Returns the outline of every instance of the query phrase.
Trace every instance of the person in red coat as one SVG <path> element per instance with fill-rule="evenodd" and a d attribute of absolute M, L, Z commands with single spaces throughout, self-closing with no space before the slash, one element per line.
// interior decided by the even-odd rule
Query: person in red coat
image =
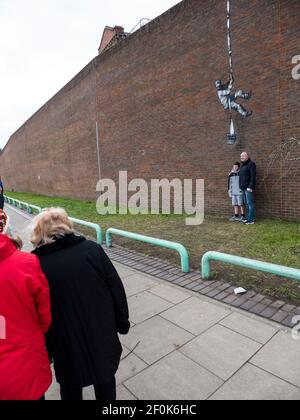
<path fill-rule="evenodd" d="M 48 331 L 51 321 L 50 298 L 48 284 L 42 271 L 37 256 L 19 251 L 22 245 L 20 240 L 10 238 L 6 233 L 8 226 L 8 219 L 4 212 L 0 210 L 0 400 L 41 400 L 52 382 L 52 377 L 48 355 L 45 346 L 44 334 Z"/>

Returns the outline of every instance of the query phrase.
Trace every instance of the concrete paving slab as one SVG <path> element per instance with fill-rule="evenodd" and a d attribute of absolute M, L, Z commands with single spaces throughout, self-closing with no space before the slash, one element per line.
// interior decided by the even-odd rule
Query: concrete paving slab
<path fill-rule="evenodd" d="M 46 400 L 60 400 L 60 397 L 59 386 L 55 380 L 56 379 L 54 379 L 51 386 L 48 390 L 46 394 L 45 395 Z"/>
<path fill-rule="evenodd" d="M 140 293 L 129 298 L 128 301 L 130 315 L 130 319 L 136 324 L 140 323 L 160 313 L 173 306 L 174 305 L 170 303 L 165 300 L 146 291 L 141 293 Z"/>
<path fill-rule="evenodd" d="M 224 383 L 218 378 L 178 352 L 174 352 L 129 380 L 125 382 L 126 387 L 141 400 L 205 400 Z"/>
<path fill-rule="evenodd" d="M 126 358 L 121 361 L 118 371 L 117 370 L 116 381 L 117 385 L 121 384 L 129 378 L 136 375 L 138 373 L 147 367 L 148 365 L 145 363 L 140 359 L 133 353 L 130 353 Z"/>
<path fill-rule="evenodd" d="M 130 352 L 131 350 L 128 348 L 123 344 L 122 345 L 122 351 L 121 360 L 125 358 Z M 122 337 L 121 334 L 119 337 L 121 342 Z"/>
<path fill-rule="evenodd" d="M 12 207 L 6 204 L 5 207 L 5 212 L 10 216 L 10 222 L 13 227 L 14 234 L 18 234 L 22 238 L 23 242 L 23 251 L 31 252 L 33 248 L 29 241 L 30 234 L 29 225 L 32 219 L 30 216 L 25 213 L 23 213 L 19 210 Z"/>
<path fill-rule="evenodd" d="M 195 337 L 193 335 L 166 320 L 160 316 L 156 316 L 132 328 L 127 336 L 123 336 L 121 340 L 124 345 L 132 350 L 139 343 L 133 352 L 142 359 L 149 364 L 152 364 L 180 347 Z"/>
<path fill-rule="evenodd" d="M 124 285 L 127 297 L 130 297 L 137 294 L 156 286 L 159 284 L 158 281 L 153 280 L 148 277 L 141 275 L 143 274 L 136 273 L 135 274 L 130 276 L 124 277 L 122 279 L 123 285 Z"/>
<path fill-rule="evenodd" d="M 137 399 L 122 385 L 119 385 L 117 388 L 117 400 L 133 400 Z M 46 395 L 46 400 L 60 400 L 59 387 L 56 383 L 53 383 L 52 386 Z M 89 386 L 91 387 L 84 388 L 83 391 L 83 400 L 95 400 L 95 395 L 93 386 Z"/>
<path fill-rule="evenodd" d="M 115 262 L 114 260 L 113 263 L 113 264 L 117 271 L 119 275 L 122 279 L 129 276 L 135 275 L 137 272 L 135 270 L 128 268 L 125 266 Z"/>
<path fill-rule="evenodd" d="M 54 373 L 53 364 L 52 366 L 53 382 L 46 394 L 46 400 L 60 400 L 60 391 L 59 384 L 56 382 Z M 83 389 L 83 399 L 86 400 L 94 400 L 95 398 L 94 391 L 93 387 L 88 387 Z M 123 391 L 121 386 L 117 388 L 117 399 L 118 397 L 118 389 L 120 388 L 119 392 L 122 398 L 119 399 L 128 399 L 122 397 L 126 396 L 126 392 Z M 126 357 L 130 352 L 130 350 L 124 346 L 123 347 L 122 358 Z M 126 363 L 124 359 L 124 366 L 122 366 L 124 373 L 123 373 L 126 377 L 126 368 L 127 370 L 128 366 L 126 366 Z M 134 359 L 129 362 L 134 366 Z M 134 399 L 133 397 L 129 399 Z M 121 364 L 123 363 L 121 360 Z M 137 366 L 140 367 L 140 365 Z"/>
<path fill-rule="evenodd" d="M 266 324 L 253 318 L 237 313 L 234 313 L 228 317 L 220 322 L 220 324 L 231 329 L 232 330 L 256 341 L 262 344 L 266 343 L 277 333 L 279 329 Z"/>
<path fill-rule="evenodd" d="M 95 400 L 95 394 L 93 386 L 89 386 L 91 387 L 87 387 L 83 389 L 83 400 Z"/>
<path fill-rule="evenodd" d="M 59 385 L 55 382 L 53 382 L 51 387 L 46 394 L 45 398 L 47 399 L 45 400 L 60 400 L 60 398 Z M 83 400 L 95 400 L 95 395 L 93 386 L 91 386 L 83 389 Z"/>
<path fill-rule="evenodd" d="M 200 365 L 207 369 L 217 376 L 225 380 L 227 380 L 238 370 L 261 348 L 260 344 L 254 341 L 228 329 L 220 325 L 216 325 L 181 348 L 180 351 Z"/>
<path fill-rule="evenodd" d="M 50 388 L 46 394 L 45 398 L 47 399 L 45 400 L 60 400 L 61 398 L 60 399 L 59 385 L 55 382 L 53 382 Z M 91 386 L 83 389 L 83 400 L 95 400 L 95 395 L 93 386 Z"/>
<path fill-rule="evenodd" d="M 251 361 L 251 363 L 279 377 L 300 388 L 300 340 L 294 340 L 290 331 L 280 331 Z"/>
<path fill-rule="evenodd" d="M 235 375 L 218 390 L 210 399 L 213 400 L 275 400 L 300 400 L 300 389 L 250 364 L 247 364 Z"/>
<path fill-rule="evenodd" d="M 122 385 L 121 385 L 117 387 L 117 400 L 128 400 L 126 401 L 132 400 L 136 400 L 136 397 L 130 392 Z"/>
<path fill-rule="evenodd" d="M 201 300 L 201 298 L 193 297 L 185 301 L 162 313 L 161 316 L 182 328 L 190 332 L 196 336 L 220 321 L 231 313 L 230 311 L 220 306 Z"/>
<path fill-rule="evenodd" d="M 191 294 L 184 291 L 174 286 L 165 285 L 163 284 L 159 284 L 159 285 L 150 289 L 150 292 L 172 303 L 177 304 L 191 297 Z"/>

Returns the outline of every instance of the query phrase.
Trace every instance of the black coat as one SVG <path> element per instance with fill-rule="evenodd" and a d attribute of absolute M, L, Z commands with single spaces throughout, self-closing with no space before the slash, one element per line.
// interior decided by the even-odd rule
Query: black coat
<path fill-rule="evenodd" d="M 2 209 L 3 211 L 4 205 L 4 196 L 1 192 L 0 190 L 0 209 Z"/>
<path fill-rule="evenodd" d="M 53 358 L 56 377 L 59 384 L 66 384 L 77 387 L 108 383 L 112 380 L 118 368 L 122 351 L 118 333 L 127 334 L 130 326 L 127 301 L 123 285 L 117 272 L 101 246 L 82 237 L 71 234 L 59 239 L 54 243 L 40 247 L 33 251 L 39 258 L 42 269 L 48 280 L 50 289 L 52 313 L 52 326 L 47 337 L 47 346 Z"/>
<path fill-rule="evenodd" d="M 256 164 L 250 159 L 246 160 L 248 161 L 242 163 L 242 165 L 240 169 L 239 178 L 240 188 L 243 190 L 247 190 L 247 188 L 253 189 L 254 190 L 256 186 Z"/>

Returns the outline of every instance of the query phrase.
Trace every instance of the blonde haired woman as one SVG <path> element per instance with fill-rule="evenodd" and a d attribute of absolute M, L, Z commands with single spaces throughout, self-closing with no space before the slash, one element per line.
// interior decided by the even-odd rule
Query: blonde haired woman
<path fill-rule="evenodd" d="M 122 349 L 119 339 L 118 334 L 127 334 L 130 327 L 127 301 L 124 289 L 119 276 L 101 246 L 80 236 L 75 235 L 72 223 L 63 209 L 51 208 L 45 210 L 34 219 L 31 241 L 36 248 L 33 252 L 38 256 L 43 270 L 49 282 L 52 307 L 52 327 L 47 341 L 53 358 L 56 377 L 61 389 L 61 399 L 66 400 L 82 400 L 82 387 L 94 385 L 96 400 L 116 400 L 115 374 L 119 365 Z"/>
<path fill-rule="evenodd" d="M 0 210 L 0 348 L 0 400 L 37 400 L 42 399 L 52 381 L 49 359 L 46 351 L 44 335 L 47 331 L 51 322 L 50 301 L 48 284 L 36 256 L 21 252 L 22 243 L 19 238 L 11 238 L 7 233 L 9 229 L 9 219 L 4 212 Z"/>

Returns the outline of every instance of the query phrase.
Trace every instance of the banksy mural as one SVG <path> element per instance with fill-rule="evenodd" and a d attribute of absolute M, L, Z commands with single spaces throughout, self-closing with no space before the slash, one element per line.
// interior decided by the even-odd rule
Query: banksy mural
<path fill-rule="evenodd" d="M 229 110 L 230 114 L 229 132 L 227 135 L 227 144 L 234 144 L 237 138 L 234 124 L 233 115 L 232 111 L 236 111 L 243 117 L 249 117 L 252 115 L 252 111 L 246 110 L 244 106 L 237 102 L 239 99 L 250 100 L 251 96 L 251 92 L 245 92 L 241 90 L 233 91 L 234 81 L 233 59 L 232 48 L 231 23 L 231 0 L 227 0 L 227 42 L 228 46 L 229 66 L 229 72 L 230 74 L 228 83 L 223 84 L 221 80 L 216 80 L 215 85 L 219 99 L 225 110 Z"/>
<path fill-rule="evenodd" d="M 272 171 L 273 171 L 280 166 L 281 170 L 276 175 L 278 182 L 282 182 L 283 178 L 287 178 L 291 181 L 296 180 L 300 173 L 300 139 L 294 138 L 296 137 L 292 137 L 282 141 L 279 146 L 274 149 L 271 154 L 268 158 L 261 181 L 261 184 L 265 184 L 272 175 Z"/>
<path fill-rule="evenodd" d="M 237 99 L 240 98 L 248 100 L 251 98 L 251 92 L 245 92 L 241 90 L 235 91 L 237 92 L 232 92 L 233 85 L 234 81 L 233 74 L 230 79 L 226 84 L 222 84 L 221 80 L 217 80 L 215 83 L 216 89 L 217 87 L 218 96 L 225 110 L 235 110 L 244 117 L 248 117 L 252 115 L 252 111 L 247 111 L 241 104 L 237 103 Z"/>

